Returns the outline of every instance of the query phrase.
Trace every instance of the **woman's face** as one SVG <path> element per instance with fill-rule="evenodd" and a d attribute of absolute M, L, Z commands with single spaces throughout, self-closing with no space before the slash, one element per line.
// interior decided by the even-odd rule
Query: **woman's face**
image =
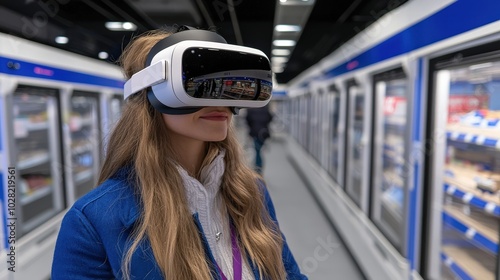
<path fill-rule="evenodd" d="M 195 113 L 182 115 L 170 115 L 164 114 L 163 118 L 170 132 L 174 138 L 186 139 L 202 141 L 204 142 L 209 141 L 213 142 L 217 141 L 221 141 L 226 138 L 232 118 L 232 113 L 228 107 L 205 107 Z"/>

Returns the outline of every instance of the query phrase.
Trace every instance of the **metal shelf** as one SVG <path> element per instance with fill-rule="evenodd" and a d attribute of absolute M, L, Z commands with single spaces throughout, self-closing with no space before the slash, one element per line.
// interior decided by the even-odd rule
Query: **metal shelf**
<path fill-rule="evenodd" d="M 443 222 L 448 225 L 452 228 L 461 233 L 469 240 L 473 240 L 476 244 L 480 245 L 489 252 L 490 252 L 496 255 L 498 252 L 499 247 L 498 245 L 498 241 L 493 240 L 480 230 L 475 228 L 467 223 L 458 219 L 458 218 L 449 212 L 451 210 L 446 210 L 442 212 Z"/>
<path fill-rule="evenodd" d="M 453 185 L 445 183 L 444 186 L 444 190 L 447 194 L 451 195 L 456 198 L 460 199 L 466 204 L 471 205 L 477 208 L 481 209 L 490 214 L 500 217 L 500 206 L 492 202 L 488 202 L 480 198 L 469 192 L 464 191 L 458 186 Z"/>
<path fill-rule="evenodd" d="M 467 272 L 458 265 L 453 259 L 443 252 L 441 252 L 441 259 L 444 264 L 457 276 L 460 278 L 458 279 L 467 280 L 474 280 L 474 278 L 470 276 Z"/>
<path fill-rule="evenodd" d="M 38 199 L 51 193 L 52 191 L 52 185 L 48 185 L 37 189 L 31 193 L 27 194 L 23 194 L 23 195 L 20 200 L 21 202 L 21 204 L 25 205 L 30 203 Z"/>
<path fill-rule="evenodd" d="M 40 153 L 26 159 L 24 159 L 18 162 L 17 166 L 19 170 L 30 168 L 48 162 L 50 158 L 48 151 L 47 153 Z"/>

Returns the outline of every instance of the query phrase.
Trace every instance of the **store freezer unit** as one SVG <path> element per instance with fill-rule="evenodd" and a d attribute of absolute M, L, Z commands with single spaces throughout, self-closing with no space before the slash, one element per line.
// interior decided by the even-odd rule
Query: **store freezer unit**
<path fill-rule="evenodd" d="M 406 257 L 407 219 L 408 204 L 407 206 L 409 169 L 410 165 L 408 157 L 409 138 L 411 129 L 411 120 L 408 100 L 410 96 L 409 86 L 407 77 L 402 68 L 398 68 L 393 70 L 375 75 L 373 83 L 375 92 L 374 140 L 373 173 L 371 203 L 371 218 L 394 246 L 402 255 Z"/>
<path fill-rule="evenodd" d="M 19 86 L 12 97 L 11 116 L 13 127 L 10 141 L 14 144 L 12 154 L 19 184 L 17 209 L 17 239 L 33 229 L 53 217 L 63 209 L 62 182 L 62 175 L 63 169 L 61 165 L 59 124 L 57 90 L 35 87 Z"/>
<path fill-rule="evenodd" d="M 452 275 L 461 279 L 498 279 L 499 251 L 500 191 L 500 62 L 497 56 L 479 56 L 466 57 L 459 63 L 453 63 L 443 58 L 436 58 L 434 63 L 435 93 L 437 97 L 435 103 L 433 172 L 432 189 L 434 199 L 433 204 L 433 224 L 430 232 L 432 243 L 431 256 L 432 260 L 440 260 L 441 266 L 430 266 L 434 277 Z"/>

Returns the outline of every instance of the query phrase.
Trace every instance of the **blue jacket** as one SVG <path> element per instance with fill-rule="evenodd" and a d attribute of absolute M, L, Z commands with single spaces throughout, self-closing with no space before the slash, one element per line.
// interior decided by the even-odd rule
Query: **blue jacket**
<path fill-rule="evenodd" d="M 122 170 L 76 202 L 66 214 L 63 220 L 56 244 L 53 262 L 51 279 L 55 280 L 114 279 L 122 279 L 121 265 L 122 257 L 131 244 L 128 239 L 139 216 L 139 201 L 133 190 L 132 183 L 127 180 L 127 173 Z M 164 279 L 156 262 L 148 241 L 144 241 L 133 255 L 131 263 L 131 279 Z M 284 263 L 288 280 L 308 279 L 300 273 L 299 268 L 285 241 L 282 253 Z M 200 231 L 207 258 L 211 264 L 215 265 L 215 260 L 210 250 L 196 213 L 193 217 Z M 263 187 L 267 208 L 273 220 L 276 221 L 275 210 L 267 190 Z M 212 279 L 222 279 L 215 268 L 213 269 Z M 251 268 L 257 280 L 259 278 L 258 271 L 250 261 Z"/>

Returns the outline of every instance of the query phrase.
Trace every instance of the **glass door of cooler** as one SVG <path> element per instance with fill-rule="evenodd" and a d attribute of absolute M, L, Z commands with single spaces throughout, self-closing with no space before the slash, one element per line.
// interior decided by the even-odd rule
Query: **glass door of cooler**
<path fill-rule="evenodd" d="M 496 54 L 492 56 L 480 55 L 467 56 L 471 51 L 462 53 L 460 60 L 448 59 L 443 62 L 434 62 L 434 68 L 436 104 L 434 126 L 435 158 L 433 158 L 432 191 L 435 199 L 432 203 L 433 209 L 433 224 L 431 230 L 431 245 L 440 251 L 430 249 L 432 260 L 441 264 L 438 268 L 430 265 L 429 275 L 434 278 L 477 279 L 486 280 L 499 279 L 499 232 L 500 210 L 500 58 L 497 45 L 494 49 Z"/>
<path fill-rule="evenodd" d="M 331 104 L 329 104 L 330 96 L 327 91 L 323 84 L 320 89 L 321 91 L 321 95 L 320 104 L 321 108 L 320 121 L 320 144 L 321 146 L 319 150 L 320 156 L 320 164 L 324 169 L 328 171 L 329 165 L 329 155 L 330 149 L 329 149 L 331 133 L 330 131 L 331 127 L 331 117 L 330 119 Z"/>
<path fill-rule="evenodd" d="M 299 138 L 298 137 L 298 118 L 299 114 L 298 105 L 298 98 L 290 98 L 288 101 L 290 112 L 291 113 L 283 117 L 289 120 L 289 132 L 291 136 L 295 139 Z"/>
<path fill-rule="evenodd" d="M 97 181 L 99 169 L 100 156 L 99 152 L 101 143 L 99 136 L 98 105 L 98 93 L 78 91 L 74 91 L 70 99 L 70 115 L 69 126 L 71 142 L 72 185 L 73 183 L 71 202 L 77 199 L 94 188 Z"/>
<path fill-rule="evenodd" d="M 123 95 L 116 94 L 111 98 L 110 103 L 110 108 L 109 106 L 110 112 L 110 128 L 114 127 L 114 126 L 119 119 L 122 113 L 123 99 Z"/>
<path fill-rule="evenodd" d="M 351 198 L 364 212 L 368 212 L 368 192 L 367 179 L 369 165 L 368 158 L 369 154 L 368 143 L 367 122 L 368 118 L 371 114 L 369 106 L 367 106 L 365 93 L 355 81 L 352 81 L 347 83 L 347 95 L 348 101 L 346 155 L 346 159 L 345 188 L 346 192 Z"/>
<path fill-rule="evenodd" d="M 375 101 L 374 130 L 374 145 L 371 208 L 371 219 L 404 257 L 405 231 L 406 227 L 405 218 L 406 207 L 405 203 L 408 190 L 405 170 L 409 137 L 409 123 L 407 118 L 408 106 L 407 101 L 409 96 L 408 83 L 402 68 L 374 76 Z"/>
<path fill-rule="evenodd" d="M 299 139 L 298 137 L 299 142 L 306 151 L 308 146 L 309 124 L 308 119 L 309 113 L 309 109 L 310 99 L 309 94 L 305 94 L 305 95 L 300 97 L 299 100 L 300 106 L 299 110 L 300 116 L 304 116 L 303 117 L 299 117 L 299 128 L 298 133 Z"/>
<path fill-rule="evenodd" d="M 344 155 L 343 151 L 344 139 L 343 126 L 342 124 L 343 120 L 341 111 L 346 107 L 341 105 L 341 103 L 345 99 L 345 95 L 341 101 L 341 94 L 335 84 L 333 84 L 328 87 L 328 99 L 327 103 L 330 123 L 329 152 L 328 151 L 329 159 L 328 170 L 333 179 L 342 187 L 343 182 L 344 168 L 343 161 Z"/>
<path fill-rule="evenodd" d="M 317 162 L 320 158 L 319 150 L 320 146 L 320 127 L 321 129 L 319 115 L 321 111 L 320 106 L 320 95 L 318 95 L 318 92 L 314 92 L 309 96 L 310 102 L 310 106 L 309 115 L 310 119 L 309 123 L 308 144 L 308 151 Z"/>
<path fill-rule="evenodd" d="M 19 86 L 15 91 L 12 97 L 13 101 L 11 114 L 13 122 L 13 134 L 11 138 L 13 162 L 17 172 L 17 186 L 16 215 L 18 224 L 16 237 L 19 238 L 56 215 L 64 208 L 62 193 L 62 174 L 63 166 L 60 153 L 60 132 L 59 127 L 60 113 L 57 96 L 58 90 L 52 89 L 23 86 Z"/>

